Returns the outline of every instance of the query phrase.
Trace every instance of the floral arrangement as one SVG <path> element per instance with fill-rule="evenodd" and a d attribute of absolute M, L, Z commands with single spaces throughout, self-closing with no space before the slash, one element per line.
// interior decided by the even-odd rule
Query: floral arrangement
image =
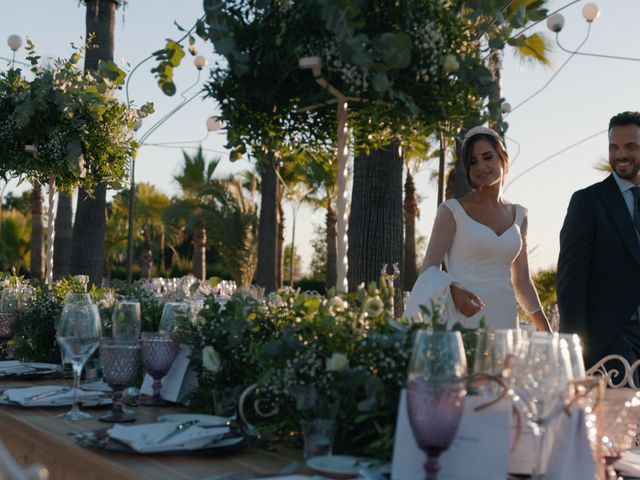
<path fill-rule="evenodd" d="M 82 73 L 77 66 L 83 53 L 82 49 L 76 52 L 67 60 L 57 60 L 47 67 L 40 65 L 33 42 L 27 41 L 28 60 L 31 64 L 30 73 L 32 80 L 27 80 L 21 69 L 12 68 L 0 74 L 0 168 L 1 176 L 25 175 L 30 179 L 45 183 L 55 176 L 58 188 L 69 189 L 81 185 L 90 191 L 102 181 L 117 183 L 126 177 L 128 161 L 135 156 L 138 146 L 133 136 L 133 128 L 137 118 L 153 112 L 150 103 L 136 110 L 125 105 L 113 95 L 114 90 L 124 83 L 124 73 L 112 62 L 103 62 L 98 72 Z"/>
<path fill-rule="evenodd" d="M 273 294 L 263 303 L 249 296 L 237 294 L 222 307 L 209 297 L 196 323 L 185 321 L 180 325 L 182 340 L 192 345 L 191 364 L 198 376 L 198 388 L 191 396 L 192 406 L 207 411 L 214 411 L 214 391 L 225 390 L 238 394 L 251 384 L 257 384 L 256 396 L 261 414 L 270 413 L 267 418 L 254 417 L 261 434 L 279 441 L 299 442 L 300 420 L 318 417 L 336 418 L 340 426 L 336 446 L 338 451 L 389 457 L 391 452 L 398 396 L 405 380 L 412 332 L 416 327 L 404 321 L 394 321 L 390 314 L 391 293 L 374 285 L 343 296 L 330 294 L 328 299 L 319 296 L 286 289 Z"/>

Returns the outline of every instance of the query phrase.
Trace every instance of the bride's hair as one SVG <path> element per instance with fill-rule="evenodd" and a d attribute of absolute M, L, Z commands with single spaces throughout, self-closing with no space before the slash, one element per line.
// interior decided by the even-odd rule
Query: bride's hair
<path fill-rule="evenodd" d="M 486 140 L 492 146 L 502 163 L 505 175 L 508 171 L 509 167 L 509 157 L 503 142 L 497 133 L 485 133 L 484 132 L 474 134 L 465 138 L 462 148 L 462 160 L 465 170 L 465 176 L 469 186 L 476 188 L 470 177 L 471 158 L 473 147 L 478 140 Z"/>

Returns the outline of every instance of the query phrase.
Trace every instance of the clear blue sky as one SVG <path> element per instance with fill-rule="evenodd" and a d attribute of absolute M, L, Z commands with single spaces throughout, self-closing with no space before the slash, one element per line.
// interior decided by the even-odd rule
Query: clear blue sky
<path fill-rule="evenodd" d="M 575 55 L 545 90 L 509 115 L 508 148 L 512 158 L 520 151 L 510 171 L 511 180 L 536 163 L 585 137 L 606 129 L 609 117 L 622 110 L 639 110 L 638 83 L 639 63 Z M 605 177 L 593 167 L 607 156 L 607 136 L 603 134 L 550 160 L 513 183 L 505 192 L 508 199 L 526 206 L 530 213 L 530 259 L 533 270 L 555 265 L 558 249 L 558 235 L 571 193 Z M 163 45 L 166 38 L 176 38 L 180 35 L 173 22 L 189 27 L 202 13 L 202 2 L 198 0 L 131 0 L 117 16 L 115 60 L 128 70 Z M 0 17 L 0 56 L 11 57 L 5 38 L 14 33 L 33 39 L 42 55 L 69 56 L 71 42 L 80 43 L 85 31 L 84 19 L 85 9 L 75 0 L 23 0 L 8 4 Z M 582 52 L 634 57 L 640 57 L 636 36 L 640 7 L 639 0 L 604 0 L 599 3 L 602 15 L 593 23 L 590 38 L 582 48 Z M 545 85 L 569 56 L 555 45 L 555 38 L 542 23 L 537 30 L 546 32 L 553 45 L 551 68 L 520 63 L 508 52 L 505 57 L 503 75 L 503 94 L 514 107 Z M 205 119 L 218 111 L 212 99 L 196 99 L 175 115 L 149 139 L 149 143 L 203 139 L 206 135 Z M 175 193 L 177 187 L 172 178 L 181 165 L 182 155 L 179 149 L 144 146 L 136 162 L 136 180 L 151 183 L 167 194 Z M 162 95 L 149 71 L 153 62 L 149 62 L 135 72 L 130 85 L 130 96 L 137 103 L 154 102 L 157 114 L 145 121 L 140 134 L 178 103 L 178 99 Z M 427 163 L 416 178 L 418 190 L 422 198 L 419 234 L 429 236 L 435 210 L 436 196 L 435 182 L 429 179 L 436 163 Z M 587 2 L 581 1 L 563 11 L 567 24 L 559 36 L 563 46 L 574 50 L 584 38 L 588 29 L 580 11 Z M 296 242 L 307 262 L 311 252 L 309 242 L 315 225 L 323 222 L 323 214 L 303 207 L 299 213 Z M 223 157 L 222 170 L 227 173 L 245 167 L 242 163 L 232 165 L 226 159 L 223 134 L 211 134 L 201 143 L 210 156 Z M 176 76 L 179 93 L 198 79 L 191 57 L 186 57 Z M 198 41 L 199 52 L 211 60 L 213 56 L 212 46 Z M 552 0 L 549 4 L 551 11 L 570 2 Z M 286 205 L 284 214 L 290 219 L 292 210 Z M 16 58 L 24 59 L 24 51 L 19 51 Z M 287 228 L 287 242 L 291 238 Z"/>

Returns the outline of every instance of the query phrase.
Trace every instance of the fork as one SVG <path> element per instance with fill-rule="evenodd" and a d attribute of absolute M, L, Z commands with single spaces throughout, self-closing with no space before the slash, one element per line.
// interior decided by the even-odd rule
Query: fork
<path fill-rule="evenodd" d="M 154 444 L 160 444 L 180 433 L 197 424 L 199 420 L 192 420 L 177 424 L 174 430 L 161 437 L 161 438 L 155 441 Z"/>

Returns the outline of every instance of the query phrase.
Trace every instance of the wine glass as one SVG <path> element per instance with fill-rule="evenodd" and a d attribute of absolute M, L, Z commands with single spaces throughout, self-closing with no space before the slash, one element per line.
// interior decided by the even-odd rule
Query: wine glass
<path fill-rule="evenodd" d="M 139 339 L 141 327 L 141 316 L 140 303 L 133 301 L 119 301 L 114 306 L 112 317 L 112 335 L 114 340 L 121 343 L 136 343 Z"/>
<path fill-rule="evenodd" d="M 74 397 L 72 409 L 58 417 L 74 421 L 92 417 L 78 409 L 78 392 L 81 373 L 85 363 L 98 346 L 102 332 L 100 316 L 97 304 L 69 304 L 63 310 L 56 333 L 57 342 L 73 367 L 74 383 Z"/>
<path fill-rule="evenodd" d="M 181 318 L 187 318 L 189 314 L 189 304 L 186 302 L 167 302 L 164 306 L 162 315 L 159 326 L 159 332 L 172 333 L 176 330 L 178 320 Z"/>
<path fill-rule="evenodd" d="M 542 459 L 545 434 L 548 426 L 555 417 L 563 411 L 567 398 L 570 394 L 569 383 L 573 378 L 569 357 L 569 352 L 565 345 L 559 345 L 558 335 L 538 332 L 530 336 L 523 343 L 512 371 L 511 386 L 509 392 L 515 404 L 523 413 L 534 434 L 534 467 L 531 479 L 536 480 L 543 478 L 543 463 Z"/>
<path fill-rule="evenodd" d="M 140 345 L 136 343 L 123 343 L 113 338 L 102 338 L 100 345 L 100 361 L 103 374 L 106 381 L 113 390 L 113 406 L 111 411 L 107 414 L 99 418 L 100 421 L 109 422 L 130 422 L 135 421 L 136 417 L 135 413 L 124 408 L 123 403 L 123 390 L 134 381 L 137 373 L 140 362 Z"/>
<path fill-rule="evenodd" d="M 515 329 L 486 329 L 477 331 L 476 351 L 473 370 L 475 374 L 484 374 L 500 378 L 504 378 L 509 365 L 513 362 L 517 349 L 521 341 L 521 335 L 519 330 Z M 496 397 L 499 384 L 487 382 L 479 387 L 479 391 L 481 395 L 491 397 Z"/>
<path fill-rule="evenodd" d="M 559 342 L 562 345 L 565 341 L 567 347 L 572 371 L 573 379 L 577 380 L 586 378 L 585 368 L 580 337 L 576 334 L 562 333 L 558 334 Z"/>
<path fill-rule="evenodd" d="M 160 395 L 162 385 L 161 380 L 169 371 L 179 350 L 179 345 L 172 334 L 160 332 L 143 332 L 141 337 L 142 355 L 143 363 L 147 372 L 153 379 L 153 394 L 151 399 L 142 402 L 143 405 L 150 406 L 162 406 L 168 404 Z"/>
<path fill-rule="evenodd" d="M 440 454 L 448 448 L 453 440 L 462 416 L 466 391 L 466 380 L 467 368 L 465 354 L 460 332 L 437 332 L 419 331 L 416 336 L 409 366 L 407 387 L 408 393 L 408 410 L 411 427 L 419 447 L 427 454 L 428 459 L 424 466 L 427 480 L 437 480 Z"/>

